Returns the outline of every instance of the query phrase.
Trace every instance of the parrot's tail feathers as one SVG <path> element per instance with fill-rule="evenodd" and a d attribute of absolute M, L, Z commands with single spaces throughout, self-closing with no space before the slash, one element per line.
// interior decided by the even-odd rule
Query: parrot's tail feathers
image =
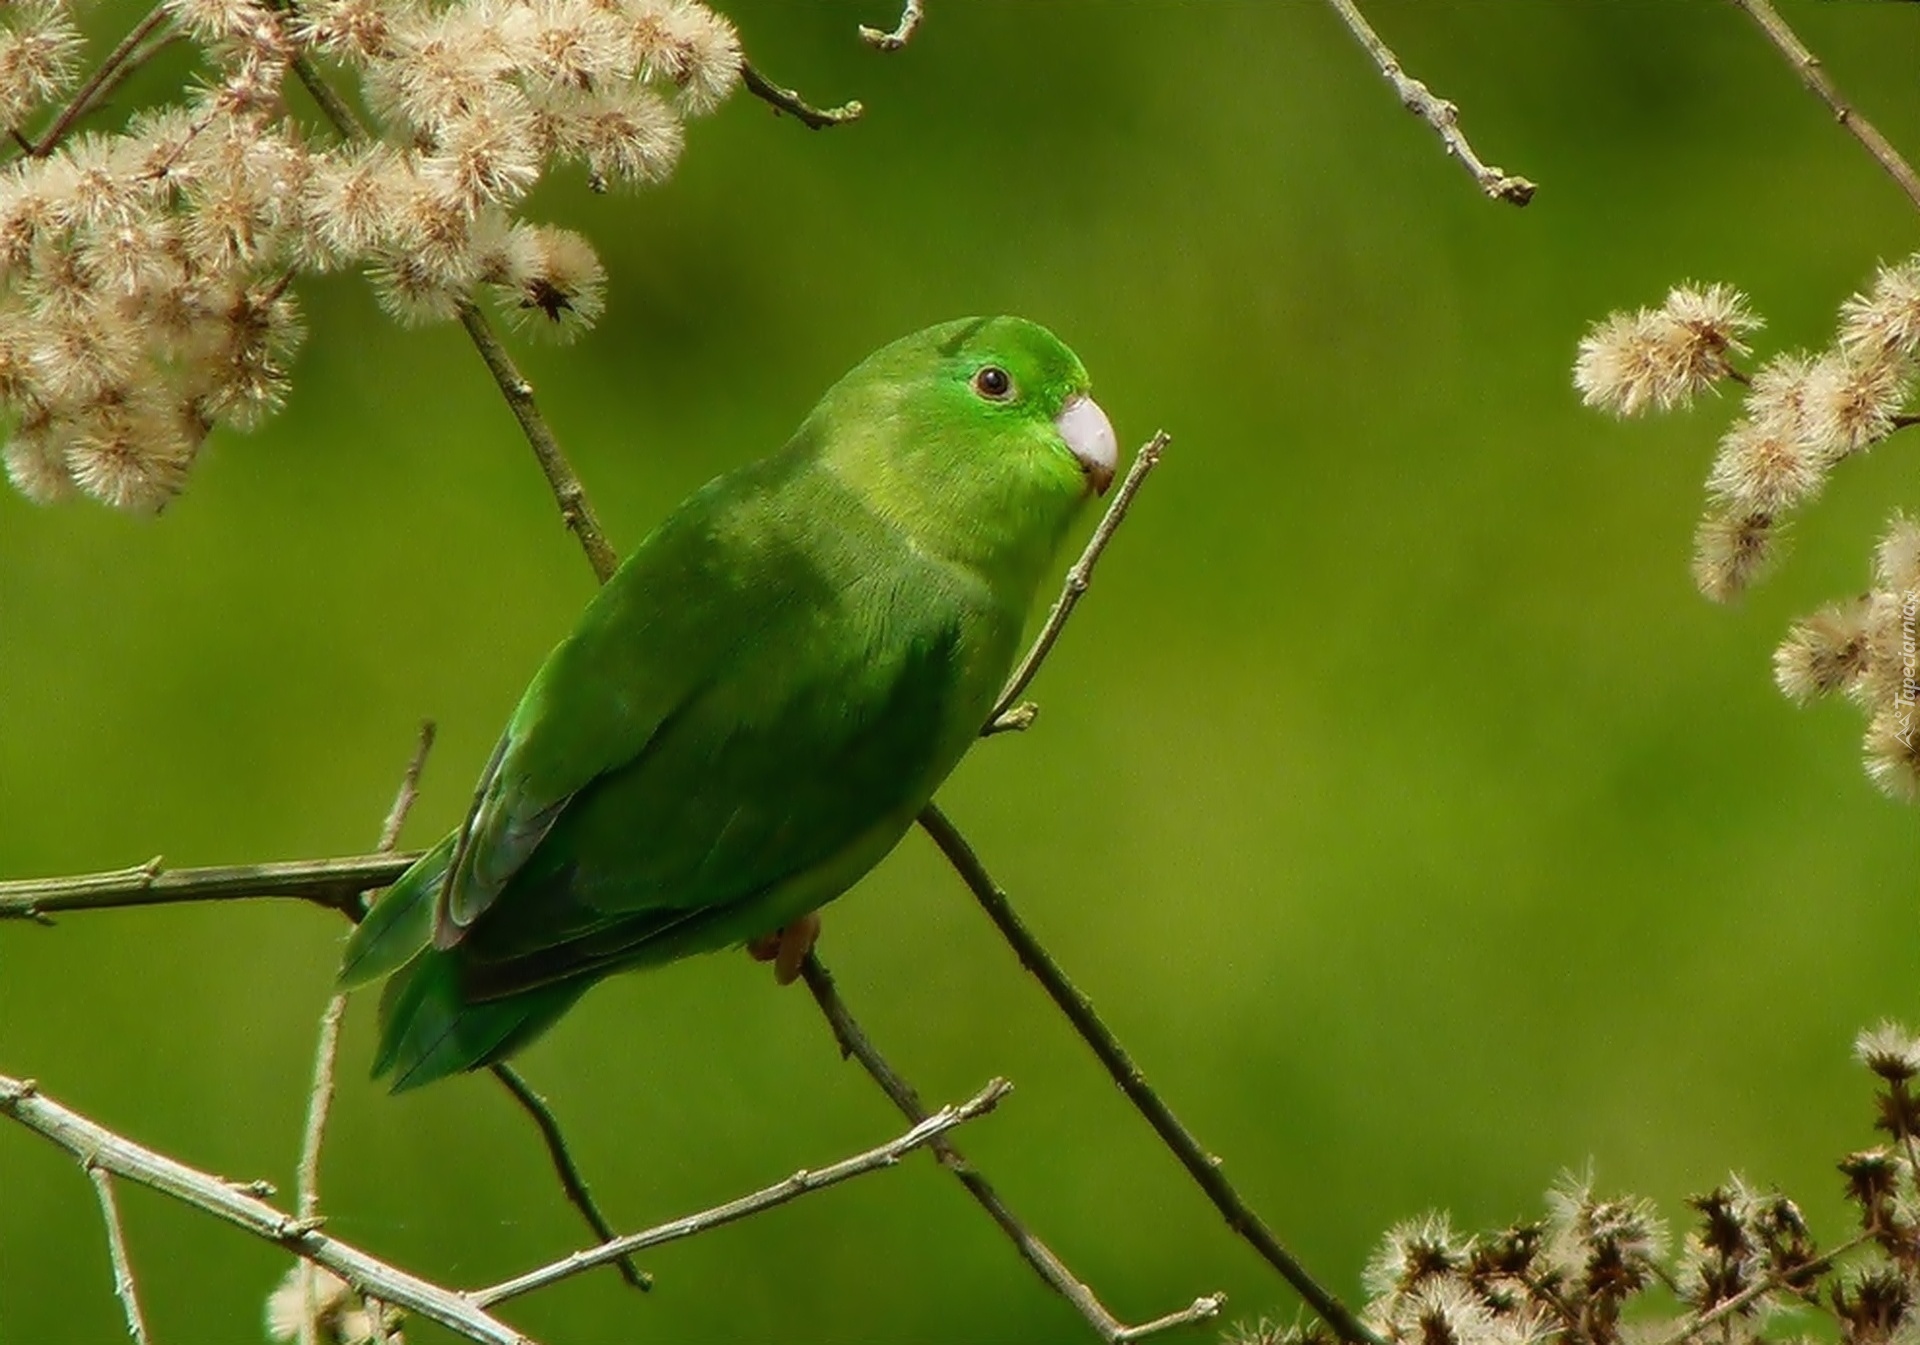
<path fill-rule="evenodd" d="M 426 949 L 390 978 L 380 1003 L 381 1039 L 373 1070 L 375 1077 L 392 1073 L 392 1091 L 401 1092 L 447 1076 L 491 1064 L 526 1045 L 555 1022 L 586 990 L 586 979 L 554 984 L 502 999 L 476 1003 L 465 1000 L 460 984 L 459 953 Z"/>
<path fill-rule="evenodd" d="M 343 990 L 361 986 L 399 969 L 427 945 L 431 934 L 435 900 L 451 854 L 454 837 L 449 835 L 412 865 L 389 890 L 378 899 L 348 941 L 337 979 Z"/>

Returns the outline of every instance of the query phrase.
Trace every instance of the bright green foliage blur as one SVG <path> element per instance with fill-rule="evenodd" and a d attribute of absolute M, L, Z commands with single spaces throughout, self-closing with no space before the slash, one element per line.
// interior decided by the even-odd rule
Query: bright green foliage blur
<path fill-rule="evenodd" d="M 1870 1142 L 1867 1080 L 1847 1056 L 1853 1032 L 1883 1016 L 1920 1017 L 1915 818 L 1864 779 L 1851 708 L 1794 709 L 1771 688 L 1769 654 L 1791 617 L 1861 587 L 1879 523 L 1912 496 L 1903 439 L 1843 471 L 1802 523 L 1784 572 L 1732 611 L 1696 597 L 1685 564 L 1723 405 L 1626 426 L 1577 406 L 1568 369 L 1586 323 L 1689 277 L 1740 284 L 1770 321 L 1761 351 L 1826 342 L 1838 301 L 1915 245 L 1914 211 L 1730 5 L 1372 3 L 1408 68 L 1454 100 L 1483 155 L 1542 184 L 1526 210 L 1485 202 L 1321 4 L 938 0 L 908 50 L 870 53 L 854 26 L 892 20 L 891 1 L 726 4 L 756 62 L 817 100 L 864 99 L 863 123 L 813 135 L 744 96 L 693 128 L 679 176 L 636 198 L 553 187 L 531 212 L 588 232 L 610 266 L 608 316 L 574 347 L 515 345 L 618 543 L 627 547 L 688 490 L 780 442 L 832 379 L 879 343 L 942 317 L 1003 310 L 1043 320 L 1078 350 L 1126 444 L 1164 425 L 1176 439 L 1041 682 L 1035 731 L 980 745 L 940 798 L 1157 1084 L 1301 1255 L 1346 1294 L 1384 1227 L 1434 1205 L 1471 1227 L 1531 1213 L 1559 1170 L 1593 1160 L 1602 1184 L 1679 1203 L 1734 1170 L 1788 1187 L 1836 1235 L 1835 1158 Z M 457 820 L 500 722 L 592 586 L 509 416 L 458 329 L 398 330 L 347 277 L 303 291 L 312 330 L 287 411 L 257 435 L 218 437 L 182 500 L 152 522 L 0 494 L 0 876 L 314 856 L 369 847 L 423 716 L 442 730 L 405 843 L 421 846 Z M 1292 1314 L 1291 1295 L 1222 1227 L 917 834 L 829 914 L 822 952 L 872 1034 L 930 1098 L 956 1099 L 1003 1073 L 1019 1091 L 959 1140 L 1014 1206 L 1122 1315 L 1139 1320 L 1224 1288 L 1232 1315 Z M 223 1174 L 291 1183 L 314 1035 L 345 927 L 315 908 L 264 903 L 68 916 L 56 930 L 0 925 L 0 1067 L 156 1147 Z M 563 1115 L 594 1189 L 622 1227 L 649 1224 L 873 1144 L 902 1127 L 866 1077 L 840 1060 L 810 1000 L 733 954 L 605 984 L 522 1062 Z M 920 1159 L 644 1259 L 661 1283 L 642 1300 L 605 1271 L 513 1305 L 508 1315 L 548 1342 L 1090 1340 L 948 1176 Z M 355 1002 L 322 1190 L 329 1230 L 447 1283 L 487 1283 L 582 1242 L 529 1127 L 489 1079 L 457 1079 L 397 1100 L 365 1081 L 373 1005 Z M 108 1342 L 123 1334 L 91 1192 L 65 1155 L 0 1125 L 0 1343 Z M 159 1342 L 252 1343 L 284 1255 L 124 1185 L 132 1254 Z M 1912 6 L 1786 6 L 1840 83 L 1896 142 L 1920 150 Z M 91 16 L 103 38 L 132 20 L 125 8 Z"/>

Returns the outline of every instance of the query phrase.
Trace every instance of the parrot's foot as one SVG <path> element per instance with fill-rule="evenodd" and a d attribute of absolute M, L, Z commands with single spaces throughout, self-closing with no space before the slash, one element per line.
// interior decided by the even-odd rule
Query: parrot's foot
<path fill-rule="evenodd" d="M 750 941 L 746 946 L 748 952 L 757 961 L 773 961 L 777 985 L 788 985 L 799 977 L 801 966 L 814 947 L 823 926 L 818 911 L 808 914 L 781 929 Z"/>

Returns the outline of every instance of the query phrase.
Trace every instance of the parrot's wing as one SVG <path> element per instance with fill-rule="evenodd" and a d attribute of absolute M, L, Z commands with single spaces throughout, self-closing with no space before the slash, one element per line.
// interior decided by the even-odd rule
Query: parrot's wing
<path fill-rule="evenodd" d="M 463 947 L 472 994 L 488 998 L 588 972 L 719 948 L 782 925 L 840 893 L 891 846 L 974 735 L 1004 667 L 975 669 L 974 614 L 945 594 L 908 591 L 883 581 L 850 589 L 831 613 L 809 613 L 803 638 L 777 623 L 727 675 L 706 685 L 664 722 L 638 758 L 581 790 Z"/>
<path fill-rule="evenodd" d="M 1004 610 L 974 573 L 921 552 L 824 474 L 784 455 L 709 488 L 667 522 L 622 569 L 530 686 L 481 791 L 434 925 L 438 944 L 460 944 L 473 966 L 538 956 L 565 963 L 584 938 L 627 945 L 652 938 L 665 957 L 764 931 L 752 925 L 811 895 L 793 884 L 854 847 L 880 845 L 856 867 L 791 915 L 828 900 L 880 857 L 971 740 L 1011 659 L 1021 614 Z M 870 831 L 893 826 L 881 845 Z"/>
<path fill-rule="evenodd" d="M 695 494 L 656 530 L 593 599 L 573 632 L 551 653 L 519 703 L 483 775 L 434 903 L 433 937 L 442 949 L 457 944 L 535 851 L 574 796 L 602 775 L 637 759 L 667 718 L 732 657 L 741 635 L 794 595 L 779 581 L 776 548 L 753 542 L 758 520 L 807 464 L 792 450 L 722 478 Z"/>

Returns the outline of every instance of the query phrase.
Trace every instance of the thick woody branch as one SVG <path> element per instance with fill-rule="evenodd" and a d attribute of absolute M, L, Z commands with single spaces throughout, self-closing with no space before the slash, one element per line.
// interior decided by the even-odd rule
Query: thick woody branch
<path fill-rule="evenodd" d="M 1841 126 L 1854 136 L 1916 206 L 1920 209 L 1920 176 L 1879 130 L 1847 101 L 1826 71 L 1822 62 L 1801 40 L 1769 0 L 1731 0 L 1739 8 L 1749 15 L 1779 52 L 1788 60 L 1807 88 L 1825 103 Z"/>
<path fill-rule="evenodd" d="M 992 879 L 973 850 L 937 806 L 929 804 L 918 819 L 1020 959 L 1106 1068 L 1107 1072 L 1202 1189 L 1232 1228 L 1275 1268 L 1341 1339 L 1353 1345 L 1381 1345 L 1380 1338 L 1308 1273 L 1223 1174 L 1220 1160 L 1208 1153 L 1147 1082 L 1142 1071 L 1097 1013 L 1088 997 L 1077 988 L 1016 913 L 1003 890 Z"/>
<path fill-rule="evenodd" d="M 895 1165 L 910 1151 L 932 1144 L 948 1131 L 992 1110 L 1012 1088 L 1006 1080 L 994 1079 L 968 1101 L 944 1108 L 918 1123 L 898 1138 L 820 1169 L 802 1169 L 785 1180 L 729 1202 L 644 1231 L 619 1237 L 496 1285 L 466 1294 L 473 1303 L 485 1307 L 543 1288 L 597 1266 L 622 1259 L 644 1249 L 709 1231 L 844 1181 Z"/>
<path fill-rule="evenodd" d="M 1454 104 L 1433 94 L 1424 83 L 1411 77 L 1365 18 L 1354 0 L 1328 0 L 1340 18 L 1370 56 L 1403 105 L 1426 122 L 1440 138 L 1447 154 L 1460 162 L 1488 198 L 1524 207 L 1533 197 L 1537 185 L 1522 177 L 1514 176 L 1481 160 L 1460 128 L 1458 109 Z"/>
<path fill-rule="evenodd" d="M 530 1339 L 459 1294 L 399 1269 L 358 1248 L 322 1233 L 312 1224 L 280 1210 L 230 1182 L 143 1147 L 41 1094 L 32 1082 L 0 1075 L 0 1113 L 62 1148 L 88 1167 L 143 1185 L 211 1215 L 333 1272 L 360 1292 L 439 1324 L 480 1345 L 531 1345 Z"/>

